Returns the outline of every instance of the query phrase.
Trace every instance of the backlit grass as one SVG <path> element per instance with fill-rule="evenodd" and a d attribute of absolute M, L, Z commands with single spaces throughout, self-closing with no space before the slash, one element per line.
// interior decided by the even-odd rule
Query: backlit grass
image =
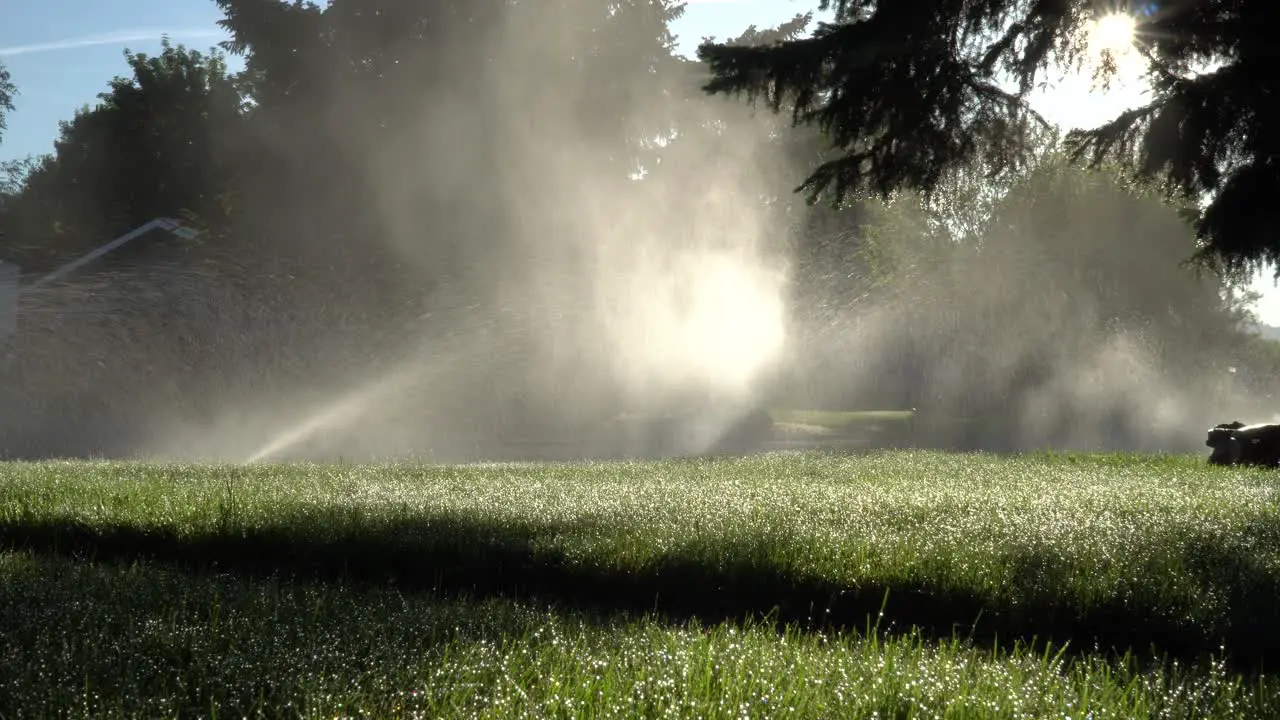
<path fill-rule="evenodd" d="M 1206 467 L 1199 458 L 1047 455 L 1018 458 L 896 451 L 861 455 L 779 454 L 747 459 L 593 464 L 470 466 L 161 466 L 127 463 L 45 463 L 0 465 L 0 639 L 0 716 L 237 714 L 373 715 L 583 717 L 599 716 L 1012 717 L 1263 717 L 1277 687 L 1260 661 L 1280 645 L 1280 523 L 1272 474 Z"/>

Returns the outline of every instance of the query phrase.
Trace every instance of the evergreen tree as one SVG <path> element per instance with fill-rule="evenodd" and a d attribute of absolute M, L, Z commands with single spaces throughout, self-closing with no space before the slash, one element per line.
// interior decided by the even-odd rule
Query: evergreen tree
<path fill-rule="evenodd" d="M 829 190 L 837 201 L 849 194 L 872 192 L 885 196 L 902 187 L 932 193 L 956 167 L 977 167 L 994 174 L 1022 164 L 1034 143 L 1027 141 L 1045 125 L 1027 105 L 1028 96 L 1049 69 L 1075 67 L 1084 56 L 1086 24 L 1117 7 L 1088 0 L 822 0 L 820 9 L 834 11 L 835 21 L 821 25 L 811 37 L 761 47 L 703 44 L 698 55 L 710 64 L 714 77 L 704 88 L 711 93 L 745 93 L 751 100 L 762 99 L 775 111 L 789 109 L 797 123 L 816 123 L 841 155 L 818 165 L 802 186 L 814 198 Z M 1168 195 L 1188 201 L 1208 200 L 1204 212 L 1195 215 L 1200 258 L 1236 270 L 1280 259 L 1280 208 L 1272 200 L 1280 190 L 1280 115 L 1273 104 L 1279 79 L 1271 70 L 1273 35 L 1280 26 L 1280 4 L 1267 0 L 1208 0 L 1194 3 L 1152 2 L 1118 4 L 1139 19 L 1135 41 L 1146 60 L 1152 100 L 1097 128 L 1073 131 L 1068 137 L 1075 160 L 1118 163 L 1131 178 L 1158 181 Z"/>

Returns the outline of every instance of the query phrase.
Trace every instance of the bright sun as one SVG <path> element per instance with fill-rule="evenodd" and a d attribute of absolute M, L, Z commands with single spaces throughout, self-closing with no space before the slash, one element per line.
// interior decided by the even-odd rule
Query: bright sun
<path fill-rule="evenodd" d="M 1092 23 L 1089 32 L 1088 43 L 1092 53 L 1099 54 L 1109 51 L 1114 56 L 1124 55 L 1133 48 L 1136 25 L 1135 17 L 1125 13 L 1112 13 L 1104 16 Z"/>

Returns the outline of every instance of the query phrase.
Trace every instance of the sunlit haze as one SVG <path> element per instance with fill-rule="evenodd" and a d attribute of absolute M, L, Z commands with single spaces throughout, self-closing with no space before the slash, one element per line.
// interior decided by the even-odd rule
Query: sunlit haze
<path fill-rule="evenodd" d="M 196 352 L 165 335 L 170 324 L 100 324 L 103 338 L 77 339 L 70 351 L 50 344 L 44 355 L 77 369 L 85 347 L 113 347 L 113 368 L 85 380 L 84 396 L 110 386 L 120 395 L 136 367 L 172 383 L 143 399 L 103 404 L 103 426 L 129 427 L 118 446 L 152 456 L 266 460 L 334 453 L 380 458 L 421 451 L 437 459 L 494 459 L 524 443 L 579 457 L 649 451 L 702 453 L 724 447 L 770 407 L 867 402 L 886 409 L 951 403 L 967 414 L 969 398 L 996 397 L 1024 379 L 1030 388 L 1006 409 L 1020 427 L 970 439 L 961 427 L 938 430 L 957 442 L 1168 444 L 1194 412 L 1219 411 L 1167 378 L 1142 333 L 1102 325 L 1147 301 L 1165 303 L 1161 288 L 1183 282 L 1180 302 L 1208 307 L 1215 288 L 1190 282 L 1169 256 L 1156 283 L 1109 296 L 1083 276 L 1100 266 L 1126 277 L 1132 264 L 1165 251 L 1186 227 L 1172 210 L 1151 201 L 1152 215 L 1131 219 L 1123 192 L 1041 193 L 1048 208 L 1009 199 L 1010 232 L 987 228 L 982 247 L 1005 247 L 982 258 L 958 252 L 914 264 L 892 291 L 881 291 L 845 240 L 864 215 L 805 208 L 791 190 L 812 170 L 807 155 L 779 141 L 788 119 L 752 111 L 741 98 L 705 97 L 685 74 L 656 73 L 626 54 L 599 75 L 578 68 L 583 48 L 599 42 L 580 13 L 615 9 L 584 2 L 503 4 L 497 20 L 476 23 L 476 36 L 422 46 L 459 68 L 444 85 L 409 86 L 407 78 L 313 93 L 297 106 L 361 140 L 337 153 L 351 165 L 317 161 L 318 187 L 247 164 L 238 168 L 236 192 L 270 202 L 226 236 L 245 274 L 183 266 L 160 283 L 135 265 L 101 282 L 116 295 L 94 315 L 77 304 L 106 302 L 88 278 L 71 290 L 23 295 L 45 317 L 145 317 L 137 307 L 168 307 L 213 341 Z M 64 29 L 33 8 L 0 31 L 0 55 L 22 92 L 2 148 L 7 158 L 49 151 L 59 125 L 125 69 L 120 49 L 157 53 L 141 28 L 173 25 L 176 42 L 198 48 L 219 40 L 207 2 L 187 16 L 160 2 L 134 14 L 123 1 L 91 22 Z M 1144 63 L 1133 47 L 1143 28 L 1127 15 L 1107 15 L 1089 27 L 1083 71 L 1049 74 L 1030 102 L 1063 129 L 1096 127 L 1145 100 Z M 692 2 L 672 28 L 686 56 L 708 35 L 723 40 L 788 21 L 813 3 Z M 279 143 L 271 124 L 244 124 L 236 104 L 224 116 L 227 136 L 268 153 Z M 888 254 L 918 252 L 930 234 L 904 221 L 883 233 Z M 56 362 L 31 361 L 51 390 L 82 404 Z M 345 141 L 321 133 L 284 152 L 320 156 Z M 1071 273 L 1049 258 L 1062 235 L 1076 249 Z M 644 23 L 619 24 L 619 35 L 661 47 Z M 1270 291 L 1259 307 L 1263 321 L 1280 322 L 1280 292 Z M 632 149 L 675 128 L 679 134 L 659 152 Z M 671 425 L 630 427 L 633 417 L 676 418 Z M 1103 61 L 1116 70 L 1104 88 L 1092 76 Z M 263 251 L 230 243 L 244 237 L 268 237 Z M 1152 240 L 1145 256 L 1114 237 Z M 50 436 L 73 435 L 50 410 Z M 349 172 L 352 190 L 323 179 Z M 199 414 L 174 401 L 200 396 Z M 221 146 L 192 161 L 209 168 Z M 118 423 L 111 414 L 127 411 L 142 419 Z M 49 0 L 66 13 L 71 0 Z M 1028 366 L 1045 375 L 1032 384 Z"/>
<path fill-rule="evenodd" d="M 1107 15 L 1092 23 L 1088 41 L 1093 52 L 1108 52 L 1118 54 L 1125 54 L 1132 49 L 1133 45 L 1136 22 L 1133 16 L 1125 13 L 1115 13 Z"/>
<path fill-rule="evenodd" d="M 94 4 L 91 12 L 81 0 L 50 0 L 7 9 L 5 23 L 0 24 L 0 54 L 22 90 L 0 149 L 0 160 L 49 151 L 59 121 L 100 92 L 108 78 L 124 69 L 119 53 L 124 46 L 146 52 L 156 52 L 159 33 L 168 32 L 177 40 L 199 48 L 226 37 L 214 24 L 218 16 L 216 6 L 204 0 L 116 0 Z M 1131 49 L 1136 20 L 1125 13 L 1112 13 L 1097 21 L 1090 35 L 1091 47 L 1111 49 L 1117 56 L 1118 72 L 1107 92 L 1094 87 L 1087 73 L 1051 79 L 1048 87 L 1032 98 L 1038 111 L 1063 127 L 1093 127 L 1146 100 L 1142 66 Z M 694 0 L 675 27 L 681 53 L 691 56 L 702 36 L 732 37 L 749 24 L 770 27 L 813 8 L 817 3 Z M 1264 322 L 1280 326 L 1280 293 L 1267 272 L 1252 287 L 1263 295 L 1256 309 Z M 232 57 L 233 69 L 240 61 Z"/>

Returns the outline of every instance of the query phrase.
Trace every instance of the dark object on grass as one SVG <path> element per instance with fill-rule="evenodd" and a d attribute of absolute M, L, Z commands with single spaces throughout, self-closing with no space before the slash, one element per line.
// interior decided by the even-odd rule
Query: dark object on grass
<path fill-rule="evenodd" d="M 1219 424 L 1208 431 L 1206 445 L 1213 449 L 1207 462 L 1217 465 L 1247 465 L 1273 467 L 1280 465 L 1280 424 L 1271 423 L 1248 425 L 1235 421 L 1230 423 Z"/>

